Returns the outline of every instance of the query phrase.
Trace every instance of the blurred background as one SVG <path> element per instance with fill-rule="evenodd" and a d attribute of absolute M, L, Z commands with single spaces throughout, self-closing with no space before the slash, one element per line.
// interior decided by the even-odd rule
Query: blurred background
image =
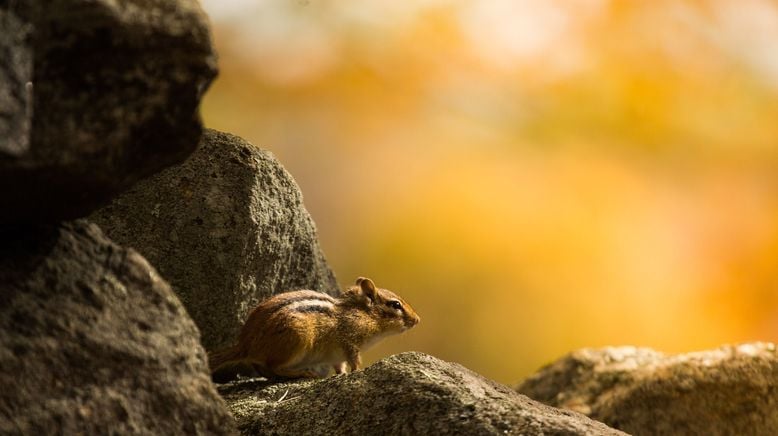
<path fill-rule="evenodd" d="M 500 382 L 513 383 L 568 351 L 587 346 L 640 345 L 668 352 L 688 351 L 748 340 L 778 341 L 778 0 L 665 0 L 628 2 L 608 0 L 202 0 L 213 26 L 222 71 L 204 100 L 205 125 L 241 136 L 274 153 L 298 181 L 317 226 L 323 248 L 342 286 L 363 274 L 405 297 L 419 312 L 423 322 L 414 330 L 379 344 L 365 356 L 368 363 L 395 352 L 417 350 L 458 362 Z"/>

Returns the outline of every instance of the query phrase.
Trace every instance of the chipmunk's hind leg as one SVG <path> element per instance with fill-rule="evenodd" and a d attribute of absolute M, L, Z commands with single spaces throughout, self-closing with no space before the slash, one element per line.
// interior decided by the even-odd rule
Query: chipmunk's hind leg
<path fill-rule="evenodd" d="M 287 378 L 324 378 L 329 374 L 330 368 L 329 364 L 316 363 L 316 360 L 312 361 L 309 354 L 310 350 L 302 346 L 293 356 L 285 361 L 268 362 L 269 370 L 276 376 Z"/>
<path fill-rule="evenodd" d="M 267 350 L 267 358 L 264 363 L 268 378 L 320 378 L 326 376 L 326 372 L 323 376 L 322 371 L 314 366 L 307 363 L 309 359 L 313 344 L 305 338 L 312 336 L 301 333 L 300 329 L 291 328 L 279 333 L 278 340 L 270 341 L 274 346 L 271 350 Z"/>

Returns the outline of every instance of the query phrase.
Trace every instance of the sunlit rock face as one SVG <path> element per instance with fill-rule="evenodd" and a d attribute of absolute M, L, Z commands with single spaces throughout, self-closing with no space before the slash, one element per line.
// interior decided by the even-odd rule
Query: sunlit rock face
<path fill-rule="evenodd" d="M 205 133 L 198 149 L 184 163 L 169 168 L 139 183 L 90 216 L 111 238 L 122 244 L 136 248 L 150 261 L 171 284 L 201 331 L 203 345 L 209 350 L 231 344 L 249 311 L 262 299 L 280 292 L 299 289 L 310 289 L 333 294 L 339 293 L 338 286 L 320 248 L 314 223 L 304 206 L 302 195 L 293 178 L 269 152 L 261 150 L 237 136 L 208 129 Z"/>
<path fill-rule="evenodd" d="M 501 434 L 542 435 L 621 435 L 625 434 L 578 413 L 549 407 L 518 394 L 509 388 L 487 379 L 455 363 L 446 362 L 421 353 L 410 352 L 389 357 L 362 371 L 321 380 L 272 384 L 260 379 L 243 380 L 220 386 L 219 390 L 226 400 L 243 434 L 316 434 L 425 435 L 497 435 Z"/>
<path fill-rule="evenodd" d="M 714 350 L 675 355 L 666 355 L 649 349 L 630 347 L 612 347 L 600 349 L 585 349 L 574 352 L 544 368 L 520 384 L 516 391 L 549 405 L 578 411 L 614 427 L 635 435 L 684 434 L 732 434 L 771 435 L 778 434 L 778 353 L 773 343 L 751 343 L 734 346 L 725 346 Z"/>
<path fill-rule="evenodd" d="M 4 30 L 0 36 L 0 52 L 4 61 L 0 69 L 0 223 L 49 222 L 83 216 L 100 203 L 142 178 L 186 157 L 197 145 L 202 129 L 198 113 L 200 99 L 216 73 L 216 61 L 206 17 L 196 0 L 139 0 L 121 1 L 13 0 L 0 4 L 0 21 Z"/>

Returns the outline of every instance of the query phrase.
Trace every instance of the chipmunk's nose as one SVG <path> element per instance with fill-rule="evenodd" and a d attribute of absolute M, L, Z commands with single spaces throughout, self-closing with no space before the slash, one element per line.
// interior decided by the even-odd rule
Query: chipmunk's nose
<path fill-rule="evenodd" d="M 420 317 L 417 315 L 415 314 L 410 318 L 409 323 L 409 327 L 412 327 L 416 325 L 420 322 Z"/>

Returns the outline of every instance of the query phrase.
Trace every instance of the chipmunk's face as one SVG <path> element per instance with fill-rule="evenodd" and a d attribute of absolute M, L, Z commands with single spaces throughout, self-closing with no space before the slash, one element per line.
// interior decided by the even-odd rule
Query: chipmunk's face
<path fill-rule="evenodd" d="M 384 289 L 377 289 L 377 298 L 374 302 L 373 309 L 379 312 L 380 319 L 385 320 L 388 326 L 397 331 L 402 332 L 411 328 L 420 322 L 420 318 L 408 303 L 400 297 L 388 290 Z"/>
<path fill-rule="evenodd" d="M 361 278 L 357 280 L 355 291 L 362 293 L 370 302 L 368 309 L 379 323 L 382 327 L 382 330 L 388 333 L 392 332 L 399 333 L 409 329 L 419 323 L 420 318 L 410 305 L 397 295 L 389 290 L 376 288 L 371 279 Z"/>

